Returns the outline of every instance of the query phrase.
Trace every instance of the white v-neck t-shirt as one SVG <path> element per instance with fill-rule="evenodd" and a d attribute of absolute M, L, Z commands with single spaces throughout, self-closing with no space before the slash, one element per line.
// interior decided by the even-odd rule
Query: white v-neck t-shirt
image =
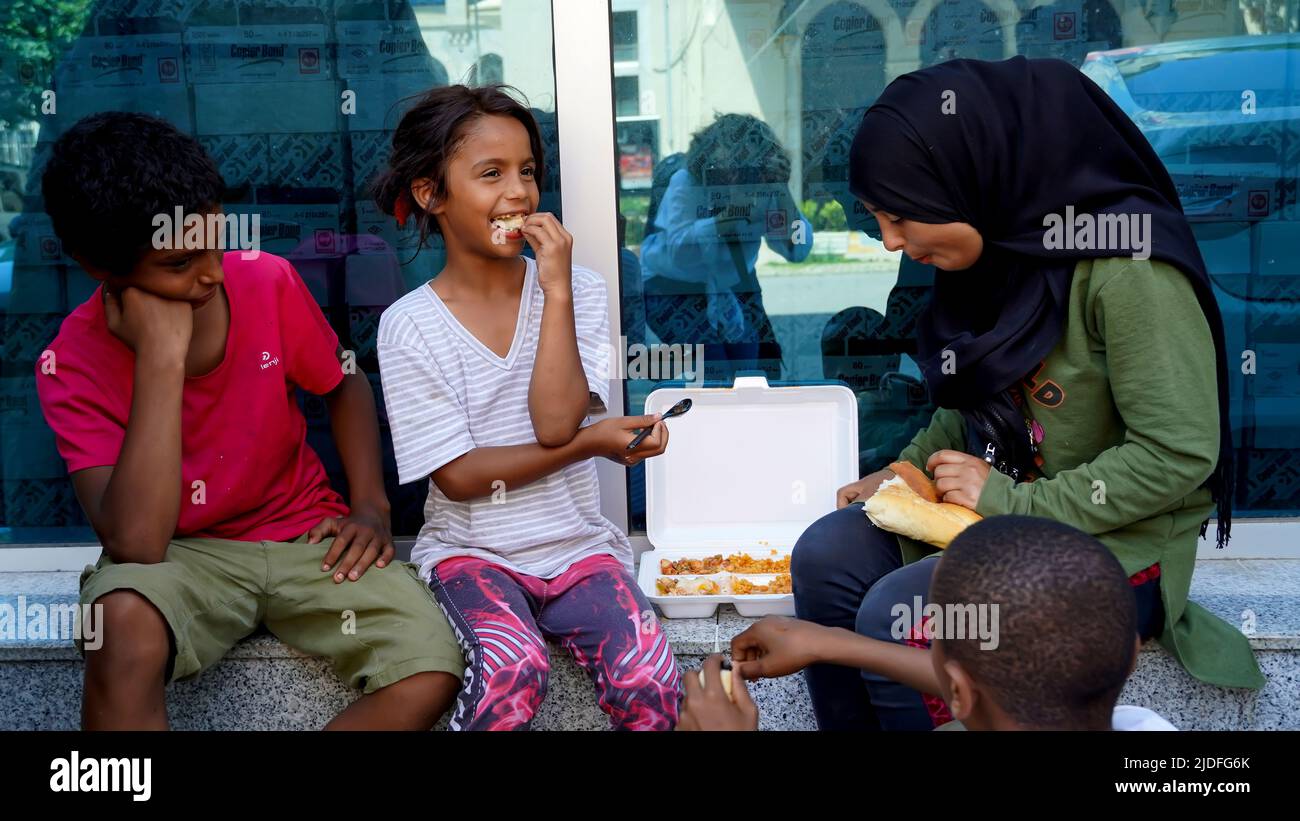
<path fill-rule="evenodd" d="M 411 555 L 427 583 L 437 562 L 457 556 L 475 556 L 528 575 L 552 579 L 577 561 L 599 554 L 613 555 L 631 571 L 631 546 L 623 532 L 601 514 L 595 459 L 579 461 L 524 487 L 499 490 L 491 496 L 463 502 L 449 500 L 429 477 L 433 472 L 475 448 L 537 443 L 528 407 L 528 391 L 538 347 L 544 300 L 534 260 L 525 257 L 526 270 L 514 337 L 508 355 L 502 358 L 467 331 L 427 283 L 404 296 L 382 313 L 377 342 L 387 417 L 392 434 L 399 482 L 428 481 L 424 523 Z M 573 305 L 579 352 L 590 390 L 607 406 L 611 355 L 605 283 L 595 271 L 575 266 L 572 273 Z"/>

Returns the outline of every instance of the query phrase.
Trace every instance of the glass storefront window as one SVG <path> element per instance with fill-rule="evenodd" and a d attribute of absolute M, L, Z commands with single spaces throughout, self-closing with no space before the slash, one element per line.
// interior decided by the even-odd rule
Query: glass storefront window
<path fill-rule="evenodd" d="M 860 469 L 864 474 L 891 462 L 933 411 L 913 355 L 915 320 L 927 301 L 933 270 L 883 249 L 872 220 L 847 191 L 847 151 L 861 116 L 892 78 L 952 58 L 1058 57 L 1081 67 L 1137 121 L 1172 173 L 1216 285 L 1231 350 L 1254 351 L 1257 374 L 1232 373 L 1233 417 L 1242 466 L 1236 510 L 1243 516 L 1296 515 L 1300 504 L 1300 234 L 1296 179 L 1300 156 L 1300 7 L 1292 0 L 1197 0 L 1150 5 L 1128 0 L 1059 0 L 1052 2 L 953 0 L 745 0 L 678 3 L 661 0 L 612 0 L 613 13 L 638 15 L 640 106 L 636 116 L 616 115 L 624 241 L 622 321 L 628 345 L 703 347 L 705 379 L 726 383 L 746 370 L 785 382 L 841 381 L 857 392 L 860 412 Z M 663 375 L 628 372 L 627 407 L 636 413 Z M 628 474 L 631 525 L 643 528 L 644 500 L 639 467 Z M 616 52 L 623 29 L 612 28 Z"/>
<path fill-rule="evenodd" d="M 383 410 L 374 339 L 380 314 L 391 302 L 436 274 L 444 261 L 440 239 L 416 255 L 416 236 L 379 213 L 366 192 L 370 178 L 386 159 L 392 131 L 409 96 L 449 82 L 510 83 L 528 96 L 546 141 L 548 170 L 541 208 L 560 212 L 551 3 L 540 0 L 386 0 L 140 1 L 131 0 L 18 3 L 0 23 L 0 365 L 0 543 L 93 540 L 39 406 L 34 385 L 34 364 L 66 315 L 89 296 L 96 285 L 64 254 L 41 207 L 40 168 L 53 139 L 82 116 L 105 109 L 139 111 L 161 116 L 198 137 L 216 161 L 228 186 L 226 212 L 261 214 L 262 249 L 288 258 L 302 275 L 346 348 L 355 351 L 358 365 L 370 375 L 384 436 L 386 479 L 396 535 L 418 532 L 426 488 L 418 483 L 398 487 Z M 346 482 L 332 441 L 323 399 L 303 396 L 311 446 L 321 455 L 335 487 L 346 493 Z"/>
<path fill-rule="evenodd" d="M 1296 230 L 1300 5 L 1294 0 L 1056 0 L 691 0 L 609 0 L 612 87 L 623 344 L 703 346 L 703 378 L 727 383 L 740 371 L 789 382 L 840 380 L 856 390 L 861 411 L 861 469 L 887 463 L 933 409 L 912 358 L 915 319 L 926 301 L 932 272 L 882 248 L 871 220 L 846 192 L 847 147 L 861 114 L 893 76 L 952 57 L 1056 56 L 1082 67 L 1142 126 L 1174 177 L 1213 277 L 1232 348 L 1255 353 L 1256 374 L 1233 371 L 1233 421 L 1243 459 L 1237 510 L 1244 516 L 1295 516 L 1300 509 L 1300 356 L 1300 231 Z M 64 0 L 17 3 L 0 24 L 0 544 L 92 539 L 35 398 L 33 365 L 63 319 L 94 287 L 60 249 L 40 202 L 39 173 L 48 145 L 73 121 L 93 111 L 120 109 L 152 112 L 197 135 L 216 159 L 229 185 L 227 210 L 261 213 L 266 249 L 291 259 L 379 392 L 373 337 L 382 308 L 441 268 L 440 246 L 415 254 L 414 237 L 380 216 L 364 193 L 407 97 L 436 84 L 507 82 L 526 93 L 543 128 L 550 172 L 541 207 L 560 212 L 553 30 L 593 7 L 529 0 Z M 385 460 L 398 534 L 419 527 L 424 488 L 396 486 L 390 453 Z M 304 400 L 315 446 L 340 488 L 345 488 L 321 401 Z M 624 405 L 634 414 L 662 376 L 629 371 Z M 640 470 L 628 474 L 631 529 L 643 528 Z"/>

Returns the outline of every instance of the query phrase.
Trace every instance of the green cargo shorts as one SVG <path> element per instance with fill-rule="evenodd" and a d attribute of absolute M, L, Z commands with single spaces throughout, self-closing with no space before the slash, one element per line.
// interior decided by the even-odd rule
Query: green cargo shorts
<path fill-rule="evenodd" d="M 336 674 L 351 686 L 369 693 L 417 673 L 435 671 L 463 677 L 464 659 L 451 627 L 412 563 L 393 562 L 382 569 L 372 565 L 358 580 L 336 584 L 331 574 L 320 569 L 332 538 L 310 545 L 304 536 L 294 542 L 254 542 L 211 539 L 178 539 L 171 542 L 163 561 L 157 564 L 115 563 L 106 555 L 81 575 L 80 602 L 86 605 L 115 590 L 132 590 L 159 609 L 170 629 L 175 648 L 167 682 L 190 679 L 217 662 L 235 644 L 263 624 L 288 646 L 304 653 L 331 659 Z"/>

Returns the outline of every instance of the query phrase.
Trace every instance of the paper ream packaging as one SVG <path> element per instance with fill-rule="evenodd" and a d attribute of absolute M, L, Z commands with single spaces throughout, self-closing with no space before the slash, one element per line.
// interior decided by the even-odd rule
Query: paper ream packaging
<path fill-rule="evenodd" d="M 337 84 L 331 80 L 308 82 L 278 82 L 239 84 L 203 84 L 193 86 L 195 131 L 199 135 L 231 134 L 324 133 L 338 135 L 341 99 Z"/>
<path fill-rule="evenodd" d="M 345 88 L 354 94 L 353 101 L 356 111 L 345 115 L 350 131 L 390 131 L 395 129 L 404 113 L 423 93 L 436 86 L 436 80 L 432 73 L 415 74 L 382 75 L 371 77 L 353 78 L 342 81 Z"/>
<path fill-rule="evenodd" d="M 339 228 L 340 212 L 338 203 L 301 204 L 295 203 L 239 203 L 226 205 L 226 214 L 259 214 L 260 251 L 292 259 L 307 259 L 339 256 Z"/>
<path fill-rule="evenodd" d="M 190 77 L 194 84 L 219 83 L 280 82 L 329 78 L 334 76 L 326 26 L 322 23 L 299 22 L 274 25 L 196 26 L 187 28 L 184 37 Z"/>
<path fill-rule="evenodd" d="M 879 19 L 860 6 L 832 7 L 834 11 L 822 12 L 811 17 L 806 24 L 805 39 L 802 45 L 805 67 L 809 60 L 841 60 L 847 57 L 860 56 L 870 56 L 877 57 L 885 52 L 885 39 Z M 896 13 L 905 18 L 914 4 L 905 0 L 890 4 Z M 759 20 L 753 24 L 753 29 L 762 32 L 771 28 L 771 23 Z M 759 14 L 769 13 L 759 7 Z M 846 14 L 847 9 L 854 10 Z"/>
<path fill-rule="evenodd" d="M 340 188 L 343 183 L 342 150 L 341 140 L 337 134 L 274 134 L 269 137 L 270 183 L 275 185 L 308 188 Z"/>
<path fill-rule="evenodd" d="M 338 20 L 335 25 L 338 54 L 338 76 L 345 78 L 359 78 L 398 74 L 429 75 L 434 71 L 434 63 L 417 20 L 372 20 Z"/>
<path fill-rule="evenodd" d="M 408 291 L 397 255 L 391 253 L 385 254 L 350 254 L 345 259 L 345 268 L 347 281 L 346 296 L 349 306 L 389 306 Z"/>
<path fill-rule="evenodd" d="M 1002 24 L 994 11 L 977 0 L 945 0 L 933 9 L 934 28 L 930 33 L 929 51 L 940 53 L 953 53 L 961 57 L 984 59 L 999 59 L 1004 55 Z"/>
<path fill-rule="evenodd" d="M 1286 294 L 1278 294 L 1292 300 L 1300 298 L 1300 235 L 1293 222 L 1260 222 L 1253 227 L 1253 242 L 1258 251 L 1259 263 L 1256 271 L 1262 277 L 1285 277 L 1290 279 L 1292 287 L 1288 289 Z"/>
<path fill-rule="evenodd" d="M 1192 222 L 1255 220 L 1277 220 L 1282 216 L 1276 193 L 1277 178 L 1269 177 L 1199 173 L 1186 173 L 1171 168 L 1171 176 L 1187 219 Z"/>
<path fill-rule="evenodd" d="M 391 132 L 381 131 L 350 131 L 351 159 L 354 177 L 354 186 L 359 198 L 369 198 L 370 186 L 376 176 L 385 166 L 391 150 Z"/>
<path fill-rule="evenodd" d="M 237 83 L 255 81 L 291 81 L 333 77 L 332 33 L 328 22 L 333 13 L 334 0 L 261 0 L 257 3 L 235 3 L 222 0 L 184 0 L 187 6 L 185 36 L 187 68 L 194 83 Z"/>
<path fill-rule="evenodd" d="M 227 135 L 203 136 L 198 139 L 215 161 L 227 185 L 234 187 L 244 184 L 261 185 L 271 183 L 268 135 L 263 134 Z"/>
<path fill-rule="evenodd" d="M 0 378 L 0 441 L 3 445 L 3 475 L 7 480 L 24 479 L 46 479 L 66 481 L 66 467 L 55 446 L 54 436 L 44 419 L 40 408 L 35 379 L 50 376 L 36 376 L 34 371 L 29 375 Z"/>
<path fill-rule="evenodd" d="M 183 66 L 183 46 L 179 23 L 161 18 L 153 21 L 157 33 L 135 33 L 82 36 L 76 39 L 58 64 L 56 71 L 61 90 L 67 91 L 74 88 L 155 87 L 170 86 L 183 91 L 186 81 Z"/>
<path fill-rule="evenodd" d="M 53 116 L 53 132 L 61 133 L 83 117 L 100 111 L 115 110 L 147 113 L 168 120 L 185 132 L 192 128 L 180 24 L 171 18 L 133 20 L 132 33 L 86 34 L 74 40 L 56 64 L 57 112 Z M 100 30 L 110 32 L 111 21 L 106 21 Z M 54 138 L 42 133 L 41 140 Z"/>
<path fill-rule="evenodd" d="M 398 228 L 394 217 L 384 214 L 371 199 L 358 199 L 356 203 L 357 232 L 364 237 L 357 242 L 357 251 L 361 254 L 395 254 L 404 262 L 414 255 L 418 246 L 418 232 L 414 226 L 414 220 L 408 220 L 406 228 Z"/>

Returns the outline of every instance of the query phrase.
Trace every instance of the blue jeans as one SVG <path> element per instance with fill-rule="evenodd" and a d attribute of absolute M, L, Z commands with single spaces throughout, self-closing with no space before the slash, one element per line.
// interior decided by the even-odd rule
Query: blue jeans
<path fill-rule="evenodd" d="M 857 503 L 821 517 L 803 533 L 794 548 L 792 562 L 793 588 L 797 617 L 823 625 L 844 628 L 881 641 L 899 641 L 891 635 L 893 605 L 901 603 L 914 610 L 915 596 L 927 603 L 931 578 L 938 556 L 904 566 L 896 537 L 872 524 Z M 934 726 L 919 692 L 867 671 L 827 664 L 815 664 L 805 671 L 818 725 L 822 730 L 930 730 Z M 1139 632 L 1143 640 L 1159 633 L 1165 620 L 1157 579 L 1133 588 L 1137 599 Z"/>
<path fill-rule="evenodd" d="M 912 607 L 916 595 L 926 602 L 935 559 L 927 559 L 904 567 L 896 536 L 874 526 L 863 512 L 861 505 L 854 504 L 824 516 L 808 527 L 796 544 L 791 558 L 796 617 L 827 626 L 839 627 L 884 641 L 893 641 L 891 607 L 900 602 Z M 928 730 L 934 727 L 919 692 L 880 676 L 858 669 L 828 664 L 814 664 L 805 673 L 820 730 Z"/>

